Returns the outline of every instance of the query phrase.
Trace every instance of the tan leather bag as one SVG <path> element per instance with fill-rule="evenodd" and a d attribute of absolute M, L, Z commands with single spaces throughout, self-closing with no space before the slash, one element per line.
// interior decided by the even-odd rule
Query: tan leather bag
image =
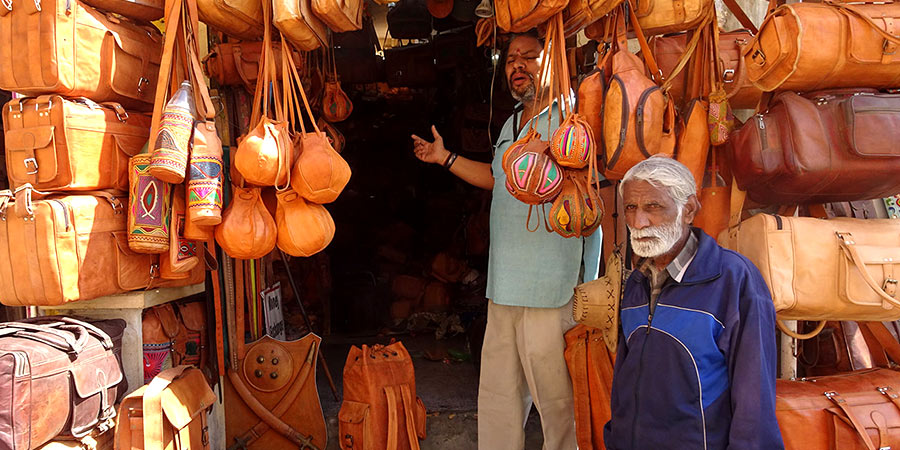
<path fill-rule="evenodd" d="M 5 36 L 3 45 L 0 45 L 0 89 L 31 95 L 59 94 L 69 97 L 87 97 L 96 102 L 116 101 L 127 108 L 143 111 L 149 110 L 152 106 L 162 48 L 162 39 L 158 31 L 150 25 L 140 26 L 126 20 L 111 18 L 77 0 L 51 0 L 34 2 L 10 2 L 0 9 L 0 36 Z"/>
<path fill-rule="evenodd" d="M 340 82 L 335 80 L 325 82 L 324 92 L 322 102 L 322 113 L 324 118 L 331 122 L 339 122 L 347 119 L 353 110 L 353 105 L 350 99 L 347 95 L 341 88 Z"/>
<path fill-rule="evenodd" d="M 178 338 L 180 327 L 176 314 L 171 304 L 165 304 L 145 309 L 142 313 L 141 323 L 142 327 L 142 347 L 144 367 L 143 373 L 144 377 L 144 384 L 148 383 L 161 372 L 179 364 L 173 362 L 173 343 Z"/>
<path fill-rule="evenodd" d="M 678 32 L 697 28 L 714 8 L 715 2 L 711 0 L 636 0 L 636 6 L 635 11 L 642 30 L 647 35 L 654 35 Z"/>
<path fill-rule="evenodd" d="M 263 257 L 275 248 L 277 234 L 275 222 L 262 201 L 259 188 L 242 188 L 235 185 L 231 202 L 223 213 L 222 223 L 216 227 L 215 234 L 216 241 L 229 256 L 239 259 L 255 259 Z"/>
<path fill-rule="evenodd" d="M 333 32 L 346 32 L 362 29 L 362 24 L 363 6 L 364 2 L 360 0 L 311 0 L 313 11 L 318 18 L 330 27 Z"/>
<path fill-rule="evenodd" d="M 245 41 L 241 42 L 218 43 L 202 61 L 207 75 L 221 86 L 243 85 L 251 91 L 255 90 L 260 69 L 259 64 L 262 58 L 263 50 L 263 41 Z M 276 78 L 281 79 L 282 52 L 280 43 L 274 42 L 272 47 L 276 68 Z M 292 48 L 291 53 L 294 64 L 301 67 L 305 64 L 301 54 Z"/>
<path fill-rule="evenodd" d="M 158 256 L 136 253 L 129 249 L 126 234 L 126 217 L 124 200 L 103 192 L 94 192 L 69 196 L 58 194 L 36 199 L 39 195 L 27 186 L 18 190 L 15 200 L 11 191 L 0 191 L 0 222 L 0 302 L 9 306 L 32 305 L 55 305 L 157 286 L 180 286 L 198 283 L 204 275 L 202 268 L 189 279 L 168 281 L 159 279 Z"/>
<path fill-rule="evenodd" d="M 209 432 L 207 422 L 207 414 L 217 399 L 201 371 L 190 366 L 177 366 L 162 372 L 147 385 L 141 387 L 124 398 L 119 407 L 116 430 L 115 449 L 170 450 L 182 449 L 203 450 L 209 449 Z"/>
<path fill-rule="evenodd" d="M 86 3 L 100 10 L 116 13 L 126 17 L 146 21 L 153 21 L 164 17 L 164 0 L 89 0 L 84 3 Z"/>
<path fill-rule="evenodd" d="M 113 189 L 124 191 L 128 189 L 128 162 L 130 157 L 138 153 L 149 137 L 150 117 L 144 114 L 128 112 L 119 105 L 112 103 L 100 105 L 85 99 L 68 99 L 55 95 L 47 95 L 36 98 L 21 98 L 12 100 L 3 108 L 3 116 L 6 162 L 11 189 L 28 183 L 37 189 L 75 191 Z"/>
<path fill-rule="evenodd" d="M 262 2 L 251 0 L 197 0 L 200 20 L 212 28 L 239 39 L 252 41 L 261 38 L 263 34 L 263 17 Z"/>
<path fill-rule="evenodd" d="M 611 418 L 610 402 L 613 370 L 615 354 L 602 343 L 601 330 L 580 324 L 565 333 L 566 346 L 564 355 L 573 387 L 575 426 L 578 447 L 583 449 L 604 450 L 603 427 Z"/>
<path fill-rule="evenodd" d="M 497 0 L 494 5 L 497 26 L 505 31 L 513 33 L 521 33 L 529 30 L 545 22 L 557 13 L 565 9 L 569 2 L 568 0 Z"/>
<path fill-rule="evenodd" d="M 293 256 L 308 257 L 321 251 L 330 244 L 334 236 L 335 228 L 334 222 L 329 212 L 322 205 L 308 202 L 290 188 L 277 194 L 278 204 L 276 213 L 277 241 L 278 248 Z"/>
<path fill-rule="evenodd" d="M 273 23 L 287 40 L 303 51 L 311 51 L 328 43 L 328 30 L 325 24 L 313 12 L 313 0 L 273 0 Z"/>
<path fill-rule="evenodd" d="M 819 89 L 862 86 L 873 88 L 888 88 L 900 86 L 900 33 L 896 24 L 900 19 L 900 3 L 872 4 L 843 4 L 827 1 L 823 3 L 800 3 L 780 6 L 761 24 L 759 33 L 742 51 L 750 81 L 764 91 L 783 90 L 811 91 Z"/>

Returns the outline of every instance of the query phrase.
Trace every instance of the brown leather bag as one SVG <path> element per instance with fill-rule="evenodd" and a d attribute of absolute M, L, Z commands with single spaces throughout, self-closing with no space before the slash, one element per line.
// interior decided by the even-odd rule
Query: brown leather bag
<path fill-rule="evenodd" d="M 331 242 L 334 236 L 335 228 L 334 222 L 330 214 L 325 207 L 319 204 L 309 202 L 289 188 L 277 194 L 278 203 L 276 215 L 277 237 L 277 246 L 286 253 L 294 256 L 309 257 L 325 249 Z"/>
<path fill-rule="evenodd" d="M 0 9 L 0 34 L 7 37 L 0 49 L 0 88 L 28 95 L 43 95 L 55 93 L 69 97 L 87 97 L 96 102 L 116 101 L 127 108 L 144 111 L 152 107 L 163 42 L 158 31 L 150 25 L 141 26 L 127 20 L 109 17 L 77 0 L 52 0 L 54 1 L 11 3 Z"/>
<path fill-rule="evenodd" d="M 164 17 L 164 0 L 87 0 L 86 3 L 100 10 L 111 12 L 130 18 L 146 21 L 153 21 Z"/>
<path fill-rule="evenodd" d="M 0 434 L 0 447 L 12 450 L 29 450 L 39 446 L 60 434 L 81 438 L 90 434 L 93 429 L 108 430 L 114 425 L 115 410 L 114 405 L 127 389 L 121 362 L 121 342 L 126 322 L 120 319 L 97 321 L 90 323 L 63 316 L 47 316 L 0 324 L 0 354 L 5 362 L 0 377 L 4 394 L 0 404 L 4 433 Z"/>
<path fill-rule="evenodd" d="M 603 343 L 602 332 L 598 329 L 580 324 L 565 333 L 566 346 L 564 355 L 573 386 L 576 435 L 578 447 L 584 449 L 602 450 L 606 448 L 603 439 L 603 427 L 611 418 L 610 402 L 613 368 L 615 353 L 609 350 Z"/>
<path fill-rule="evenodd" d="M 767 204 L 849 201 L 890 196 L 900 191 L 900 148 L 896 144 L 900 138 L 900 94 L 883 94 L 871 89 L 848 89 L 817 92 L 801 95 L 791 92 L 776 93 L 765 113 L 752 116 L 732 137 L 732 146 L 727 156 L 739 186 L 756 202 Z"/>
<path fill-rule="evenodd" d="M 730 210 L 730 185 L 721 174 L 719 163 L 721 159 L 716 155 L 720 151 L 714 147 L 710 152 L 710 161 L 703 179 L 698 195 L 701 206 L 700 210 L 695 217 L 693 224 L 711 236 L 717 236 L 728 227 L 728 222 Z"/>
<path fill-rule="evenodd" d="M 362 29 L 362 24 L 363 8 L 364 2 L 360 0 L 312 0 L 312 9 L 316 16 L 335 32 L 347 32 Z"/>
<path fill-rule="evenodd" d="M 303 51 L 311 51 L 328 43 L 328 30 L 325 24 L 313 12 L 313 0 L 275 0 L 273 4 L 273 23 L 287 40 Z"/>
<path fill-rule="evenodd" d="M 386 449 L 419 450 L 419 439 L 426 438 L 426 409 L 420 398 L 416 396 L 414 371 L 411 357 L 400 341 L 385 346 L 381 345 L 355 347 L 351 348 L 344 366 L 343 375 L 344 396 L 338 416 L 339 424 L 340 448 L 344 450 L 355 449 Z"/>
<path fill-rule="evenodd" d="M 6 152 L 6 162 L 11 188 L 14 189 L 27 183 L 40 190 L 66 190 L 71 191 L 113 189 L 124 191 L 128 189 L 128 159 L 139 152 L 149 137 L 150 117 L 144 114 L 128 112 L 115 102 L 99 105 L 87 99 L 67 99 L 53 94 L 35 98 L 20 98 L 11 100 L 3 109 L 3 118 Z"/>
<path fill-rule="evenodd" d="M 126 216 L 124 200 L 103 192 L 96 191 L 82 195 L 41 195 L 25 185 L 14 195 L 9 191 L 0 191 L 0 223 L 0 303 L 11 306 L 30 305 L 58 305 L 72 301 L 88 299 L 135 290 L 166 286 L 183 286 L 201 282 L 204 276 L 203 267 L 196 267 L 189 279 L 165 281 L 159 278 L 158 256 L 133 252 L 128 245 L 126 233 Z"/>
<path fill-rule="evenodd" d="M 900 18 L 900 3 L 870 4 L 843 4 L 828 0 L 823 3 L 800 3 L 781 6 L 769 15 L 760 27 L 759 33 L 742 51 L 750 80 L 763 91 L 786 90 L 810 91 L 820 89 L 862 86 L 873 88 L 888 88 L 900 86 L 900 58 L 897 54 L 900 44 L 896 23 Z"/>
<path fill-rule="evenodd" d="M 324 92 L 322 102 L 322 113 L 324 118 L 331 122 L 339 122 L 347 119 L 353 110 L 353 105 L 350 99 L 347 95 L 341 88 L 340 81 L 334 80 L 325 82 Z"/>
<path fill-rule="evenodd" d="M 559 12 L 564 10 L 568 4 L 568 0 L 497 0 L 494 5 L 495 15 L 498 27 L 508 32 L 515 33 L 521 33 L 529 30 L 545 22 Z"/>
<path fill-rule="evenodd" d="M 171 304 L 165 304 L 145 309 L 142 313 L 142 348 L 144 367 L 144 384 L 148 383 L 162 371 L 177 365 L 173 363 L 173 343 L 179 335 L 180 329 L 177 316 Z"/>
<path fill-rule="evenodd" d="M 243 85 L 252 91 L 256 86 L 260 68 L 259 64 L 262 58 L 263 42 L 259 41 L 219 43 L 215 45 L 208 55 L 204 57 L 203 64 L 206 74 L 221 86 Z M 282 60 L 281 43 L 273 42 L 272 52 L 275 62 L 277 79 L 281 79 L 281 68 Z M 291 53 L 294 64 L 303 67 L 304 60 L 301 54 L 292 48 Z"/>
<path fill-rule="evenodd" d="M 635 12 L 643 32 L 647 35 L 665 34 L 694 29 L 704 21 L 709 13 L 714 9 L 715 2 L 710 0 L 636 0 Z"/>
<path fill-rule="evenodd" d="M 251 41 L 260 39 L 263 34 L 263 17 L 262 2 L 250 0 L 197 0 L 200 20 L 212 28 L 239 39 Z"/>
<path fill-rule="evenodd" d="M 776 414 L 786 450 L 832 448 L 869 450 L 900 446 L 900 372 L 888 369 L 868 369 L 854 372 L 822 377 L 806 378 L 796 381 L 776 380 Z"/>
<path fill-rule="evenodd" d="M 224 212 L 222 223 L 216 227 L 215 234 L 216 241 L 229 256 L 239 259 L 254 259 L 263 257 L 275 248 L 277 234 L 275 222 L 262 201 L 259 188 L 248 188 L 234 187 L 232 200 Z"/>
<path fill-rule="evenodd" d="M 216 401 L 216 395 L 209 386 L 202 372 L 190 366 L 177 366 L 162 372 L 147 385 L 141 387 L 124 398 L 119 406 L 118 419 L 115 433 L 116 449 L 127 450 L 166 450 L 185 449 L 208 450 L 210 441 L 207 420 L 208 412 Z"/>

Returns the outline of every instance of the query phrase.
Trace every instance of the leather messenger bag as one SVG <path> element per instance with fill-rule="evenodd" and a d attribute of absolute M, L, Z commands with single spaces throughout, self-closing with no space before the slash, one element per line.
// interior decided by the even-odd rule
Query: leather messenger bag
<path fill-rule="evenodd" d="M 15 99 L 6 104 L 2 111 L 5 139 L 7 168 L 9 175 L 10 187 L 14 189 L 27 183 L 40 190 L 73 190 L 77 191 L 111 189 L 128 191 L 128 160 L 140 151 L 149 138 L 150 117 L 144 114 L 128 112 L 118 104 L 112 103 L 100 105 L 83 98 L 67 99 L 53 94 L 35 98 Z"/>
<path fill-rule="evenodd" d="M 152 107 L 162 48 L 161 34 L 151 25 L 138 25 L 125 19 L 106 15 L 84 4 L 79 0 L 11 0 L 0 6 L 0 89 L 31 95 L 57 94 L 73 97 L 83 96 L 98 102 L 112 101 L 137 110 L 146 111 Z"/>
<path fill-rule="evenodd" d="M 50 316 L 0 324 L 0 389 L 3 393 L 0 403 L 0 448 L 15 450 L 31 450 L 61 434 L 78 438 L 85 437 L 97 427 L 100 431 L 110 429 L 115 415 L 114 405 L 127 389 L 121 365 L 121 341 L 126 324 L 122 319 L 97 321 L 90 323 L 63 316 Z"/>
<path fill-rule="evenodd" d="M 872 89 L 818 91 L 802 95 L 791 92 L 777 93 L 769 104 L 768 111 L 752 117 L 734 134 L 727 155 L 739 187 L 747 191 L 752 200 L 765 204 L 785 204 L 850 201 L 886 197 L 900 192 L 900 125 L 900 94 L 884 94 Z"/>
<path fill-rule="evenodd" d="M 203 265 L 198 265 L 187 279 L 163 280 L 159 278 L 159 255 L 137 254 L 130 250 L 127 242 L 125 201 L 103 191 L 91 191 L 82 195 L 47 195 L 36 192 L 28 184 L 15 191 L 0 191 L 0 250 L 0 303 L 10 306 L 55 305 L 135 290 L 167 286 L 180 286 L 201 283 L 205 275 Z"/>

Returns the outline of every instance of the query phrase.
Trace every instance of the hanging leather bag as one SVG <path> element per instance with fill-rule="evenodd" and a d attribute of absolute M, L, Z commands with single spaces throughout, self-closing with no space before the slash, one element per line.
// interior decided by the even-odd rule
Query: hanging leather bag
<path fill-rule="evenodd" d="M 309 202 L 291 189 L 277 193 L 278 204 L 276 213 L 277 239 L 277 246 L 286 253 L 293 256 L 309 257 L 323 250 L 328 246 L 334 237 L 335 227 L 334 222 L 330 214 L 324 206 Z"/>
<path fill-rule="evenodd" d="M 68 97 L 87 97 L 98 103 L 110 101 L 119 103 L 126 108 L 144 112 L 152 108 L 162 49 L 162 38 L 158 30 L 149 25 L 138 25 L 128 20 L 109 17 L 77 0 L 46 0 L 42 1 L 11 1 L 0 8 L 0 35 L 5 36 L 4 45 L 0 46 L 0 89 L 33 96 L 51 94 L 58 94 Z"/>
<path fill-rule="evenodd" d="M 719 166 L 721 159 L 717 157 L 718 149 L 713 147 L 710 151 L 710 161 L 703 179 L 702 185 L 698 192 L 698 197 L 701 207 L 694 219 L 693 225 L 700 228 L 710 236 L 717 236 L 728 227 L 728 222 L 730 210 L 730 186 L 721 174 Z"/>
<path fill-rule="evenodd" d="M 215 234 L 216 241 L 229 256 L 238 259 L 255 259 L 263 257 L 275 248 L 277 232 L 275 222 L 262 201 L 259 188 L 245 188 L 234 186 L 231 202 L 223 213 L 223 221 L 216 227 Z"/>
<path fill-rule="evenodd" d="M 627 49 L 624 15 L 628 12 L 623 8 L 616 17 L 616 52 L 612 57 L 612 79 L 607 90 L 604 102 L 602 135 L 605 151 L 605 165 L 604 176 L 608 179 L 618 180 L 635 164 L 655 154 L 673 156 L 675 144 L 675 119 L 674 106 L 671 101 L 667 102 L 658 84 L 645 75 L 644 63 Z M 652 74 L 660 74 L 659 70 L 642 34 L 634 14 L 628 14 L 642 47 L 642 53 Z M 634 10 L 633 1 L 629 1 L 630 11 Z"/>
<path fill-rule="evenodd" d="M 116 428 L 115 445 L 117 449 L 168 450 L 181 449 L 208 450 L 210 441 L 207 414 L 217 399 L 201 371 L 190 366 L 178 366 L 163 371 L 151 381 L 125 397 L 119 407 L 118 420 Z"/>
<path fill-rule="evenodd" d="M 60 434 L 80 438 L 87 436 L 96 428 L 106 431 L 111 428 L 116 414 L 114 405 L 128 388 L 121 364 L 121 344 L 126 321 L 119 319 L 87 322 L 64 316 L 47 316 L 0 324 L 0 356 L 6 363 L 0 373 L 4 397 L 0 404 L 0 423 L 6 431 L 0 435 L 0 447 L 12 450 L 28 450 L 36 448 Z"/>
<path fill-rule="evenodd" d="M 505 31 L 512 33 L 521 33 L 529 30 L 545 22 L 559 12 L 565 9 L 569 2 L 568 0 L 497 0 L 494 5 L 495 15 L 498 27 Z"/>
<path fill-rule="evenodd" d="M 810 91 L 820 89 L 862 86 L 873 88 L 885 88 L 900 87 L 900 56 L 896 55 L 900 44 L 896 22 L 900 19 L 900 3 L 868 4 L 843 4 L 828 0 L 823 3 L 801 3 L 780 6 L 769 15 L 760 27 L 759 33 L 742 51 L 750 81 L 764 91 L 785 90 Z"/>
<path fill-rule="evenodd" d="M 170 239 L 168 251 L 160 257 L 160 273 L 162 277 L 169 279 L 186 278 L 190 276 L 190 271 L 200 263 L 200 253 L 204 251 L 202 245 L 185 238 L 184 231 L 186 220 L 186 211 L 184 185 L 175 185 L 172 194 L 172 209 L 169 224 Z"/>
<path fill-rule="evenodd" d="M 146 21 L 153 21 L 164 17 L 164 0 L 89 0 L 84 2 L 100 10 L 119 14 L 125 17 Z"/>
<path fill-rule="evenodd" d="M 171 186 L 150 175 L 149 170 L 151 158 L 149 153 L 143 153 L 133 156 L 130 161 L 129 176 L 130 187 L 128 201 L 127 226 L 129 248 L 135 252 L 152 254 L 168 252 L 170 242 Z"/>
<path fill-rule="evenodd" d="M 643 31 L 646 35 L 654 35 L 678 32 L 697 28 L 714 8 L 715 2 L 710 0 L 636 0 L 634 10 Z"/>
<path fill-rule="evenodd" d="M 322 101 L 322 114 L 325 119 L 332 122 L 339 122 L 347 119 L 353 110 L 353 105 L 346 93 L 341 88 L 340 82 L 336 79 L 325 83 L 324 94 Z"/>
<path fill-rule="evenodd" d="M 328 30 L 324 22 L 314 14 L 313 7 L 314 0 L 273 0 L 273 23 L 287 40 L 303 51 L 311 51 L 324 45 L 328 42 Z"/>
<path fill-rule="evenodd" d="M 419 439 L 426 438 L 426 409 L 420 398 L 416 395 L 414 370 L 411 357 L 400 341 L 384 346 L 380 345 L 356 347 L 351 348 L 344 366 L 343 376 L 344 396 L 338 416 L 340 443 L 341 450 L 358 449 L 394 449 L 419 450 Z"/>
<path fill-rule="evenodd" d="M 6 165 L 12 190 L 28 182 L 37 189 L 75 191 L 113 189 L 124 191 L 128 189 L 128 159 L 141 151 L 149 136 L 150 117 L 144 114 L 129 112 L 114 102 L 100 105 L 84 98 L 68 99 L 53 94 L 33 98 L 16 98 L 6 104 L 3 110 L 4 135 L 6 155 Z"/>
<path fill-rule="evenodd" d="M 203 59 L 203 64 L 206 74 L 220 86 L 232 86 L 243 85 L 250 91 L 255 91 L 260 69 L 259 65 L 263 55 L 263 41 L 245 41 L 237 42 L 217 43 Z M 275 61 L 277 78 L 281 79 L 282 54 L 280 50 L 280 43 L 274 42 L 272 48 Z M 303 67 L 304 59 L 300 53 L 292 49 L 291 53 L 294 64 Z"/>
<path fill-rule="evenodd" d="M 312 9 L 316 16 L 335 32 L 346 32 L 362 29 L 362 24 L 363 2 L 360 0 L 311 0 L 312 5 Z"/>
<path fill-rule="evenodd" d="M 142 347 L 144 367 L 143 373 L 144 377 L 144 384 L 148 383 L 162 371 L 173 367 L 179 364 L 173 362 L 173 344 L 179 336 L 180 328 L 177 317 L 171 304 L 165 304 L 145 309 L 142 313 L 141 323 L 142 327 Z"/>
<path fill-rule="evenodd" d="M 785 92 L 776 94 L 763 112 L 752 117 L 734 134 L 728 158 L 738 184 L 754 201 L 765 204 L 787 204 L 848 201 L 885 197 L 900 192 L 900 178 L 895 176 L 900 167 L 900 148 L 895 144 L 900 138 L 900 94 L 884 94 L 871 89 L 845 89 L 800 94 Z"/>
<path fill-rule="evenodd" d="M 263 2 L 251 0 L 196 0 L 200 20 L 212 28 L 239 39 L 252 41 L 261 38 L 263 34 Z"/>
<path fill-rule="evenodd" d="M 578 447 L 585 449 L 604 450 L 603 427 L 611 418 L 610 404 L 613 369 L 615 354 L 604 345 L 601 330 L 580 324 L 565 333 L 566 346 L 564 355 L 573 387 L 574 409 L 576 436 Z"/>
<path fill-rule="evenodd" d="M 569 169 L 566 173 L 560 192 L 554 201 L 547 215 L 547 220 L 552 230 L 565 238 L 574 237 L 586 237 L 591 235 L 599 228 L 603 214 L 603 204 L 588 174 L 595 173 L 587 169 L 577 171 Z"/>

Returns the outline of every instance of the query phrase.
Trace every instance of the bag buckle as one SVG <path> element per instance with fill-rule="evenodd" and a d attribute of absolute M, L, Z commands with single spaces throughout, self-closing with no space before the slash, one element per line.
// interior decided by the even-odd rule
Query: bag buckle
<path fill-rule="evenodd" d="M 149 79 L 146 79 L 148 78 L 142 76 L 138 81 L 138 83 L 137 90 L 138 94 L 143 94 L 144 88 L 144 86 L 149 84 Z"/>
<path fill-rule="evenodd" d="M 34 157 L 30 157 L 23 160 L 23 163 L 27 171 L 28 176 L 29 175 L 34 175 L 38 173 L 38 170 L 39 166 L 35 158 Z M 33 166 L 33 170 L 29 170 L 29 165 Z"/>
<path fill-rule="evenodd" d="M 735 80 L 735 70 L 733 69 L 725 69 L 723 73 L 723 81 L 726 83 L 733 83 Z"/>
<path fill-rule="evenodd" d="M 896 44 L 893 49 L 894 50 L 888 51 L 888 49 L 892 43 L 888 40 L 886 38 L 883 42 L 883 46 L 882 51 L 883 55 L 889 56 L 897 53 L 897 49 Z"/>
<path fill-rule="evenodd" d="M 898 279 L 888 278 L 884 282 L 882 288 L 886 293 L 892 297 L 895 297 L 896 291 L 897 291 Z"/>

